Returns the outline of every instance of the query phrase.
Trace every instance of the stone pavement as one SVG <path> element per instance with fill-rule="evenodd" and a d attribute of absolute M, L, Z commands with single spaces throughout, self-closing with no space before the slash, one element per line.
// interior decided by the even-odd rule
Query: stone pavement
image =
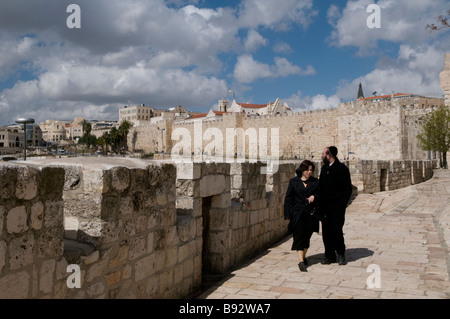
<path fill-rule="evenodd" d="M 347 251 L 348 264 L 342 267 L 337 264 L 323 265 L 319 262 L 323 259 L 323 246 L 320 232 L 313 234 L 308 255 L 309 264 L 308 271 L 303 273 L 298 270 L 296 253 L 290 250 L 292 242 L 291 236 L 286 238 L 250 260 L 234 269 L 224 278 L 209 285 L 194 299 L 402 299 L 450 299 L 450 259 L 448 247 L 450 247 L 450 171 L 437 169 L 431 180 L 399 190 L 370 194 L 359 194 L 347 209 L 346 222 L 344 229 Z"/>

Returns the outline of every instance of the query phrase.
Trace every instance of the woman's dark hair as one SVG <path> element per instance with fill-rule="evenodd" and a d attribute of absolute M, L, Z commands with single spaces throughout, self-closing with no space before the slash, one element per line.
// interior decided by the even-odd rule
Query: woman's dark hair
<path fill-rule="evenodd" d="M 313 173 L 315 170 L 315 164 L 312 162 L 308 160 L 304 160 L 297 169 L 296 172 L 297 176 L 301 177 L 303 172 L 304 171 L 308 169 L 310 165 L 312 168 Z"/>

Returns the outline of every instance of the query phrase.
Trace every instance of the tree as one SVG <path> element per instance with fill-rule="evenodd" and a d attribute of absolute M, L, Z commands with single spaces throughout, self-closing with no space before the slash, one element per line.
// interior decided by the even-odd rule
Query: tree
<path fill-rule="evenodd" d="M 86 143 L 88 148 L 92 144 L 90 143 L 91 141 L 90 134 L 92 130 L 92 125 L 85 119 L 81 122 L 83 131 L 83 136 L 80 140 L 79 142 L 82 143 Z"/>
<path fill-rule="evenodd" d="M 426 29 L 429 29 L 430 32 L 440 30 L 447 27 L 450 27 L 449 23 L 448 22 L 448 17 L 443 16 L 445 15 L 441 15 L 437 18 L 438 22 L 442 25 L 438 27 L 434 24 L 428 25 L 430 24 L 427 24 Z M 446 14 L 448 15 L 446 16 L 450 16 L 450 10 L 448 10 Z"/>
<path fill-rule="evenodd" d="M 106 155 L 107 147 L 107 146 L 111 144 L 111 137 L 109 132 L 104 132 L 102 136 L 97 139 L 97 145 L 100 145 L 102 148 L 103 154 Z"/>
<path fill-rule="evenodd" d="M 120 138 L 119 144 L 121 145 L 119 146 L 125 150 L 129 149 L 128 148 L 127 143 L 127 137 L 130 130 L 133 126 L 133 125 L 131 122 L 127 121 L 123 121 L 120 125 L 118 129 Z"/>
<path fill-rule="evenodd" d="M 418 134 L 419 145 L 423 150 L 440 152 L 442 155 L 442 161 L 440 158 L 440 166 L 444 168 L 448 168 L 447 161 L 447 153 L 450 148 L 450 107 L 442 105 L 436 110 L 430 113 L 426 114 L 423 125 L 423 132 Z"/>

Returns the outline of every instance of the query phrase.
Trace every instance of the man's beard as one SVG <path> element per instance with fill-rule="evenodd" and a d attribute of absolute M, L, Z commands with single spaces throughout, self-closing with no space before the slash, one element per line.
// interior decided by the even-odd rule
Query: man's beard
<path fill-rule="evenodd" d="M 327 157 L 325 156 L 326 157 L 322 157 L 322 162 L 325 164 L 329 164 L 329 161 Z"/>

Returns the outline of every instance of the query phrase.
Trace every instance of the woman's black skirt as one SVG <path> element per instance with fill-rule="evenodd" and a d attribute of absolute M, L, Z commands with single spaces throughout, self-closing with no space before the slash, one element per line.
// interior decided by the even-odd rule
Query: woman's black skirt
<path fill-rule="evenodd" d="M 298 221 L 294 227 L 293 232 L 293 242 L 291 250 L 302 250 L 306 249 L 310 247 L 310 239 L 314 231 L 318 231 L 317 227 L 318 222 L 315 218 L 308 214 L 303 213 Z"/>

